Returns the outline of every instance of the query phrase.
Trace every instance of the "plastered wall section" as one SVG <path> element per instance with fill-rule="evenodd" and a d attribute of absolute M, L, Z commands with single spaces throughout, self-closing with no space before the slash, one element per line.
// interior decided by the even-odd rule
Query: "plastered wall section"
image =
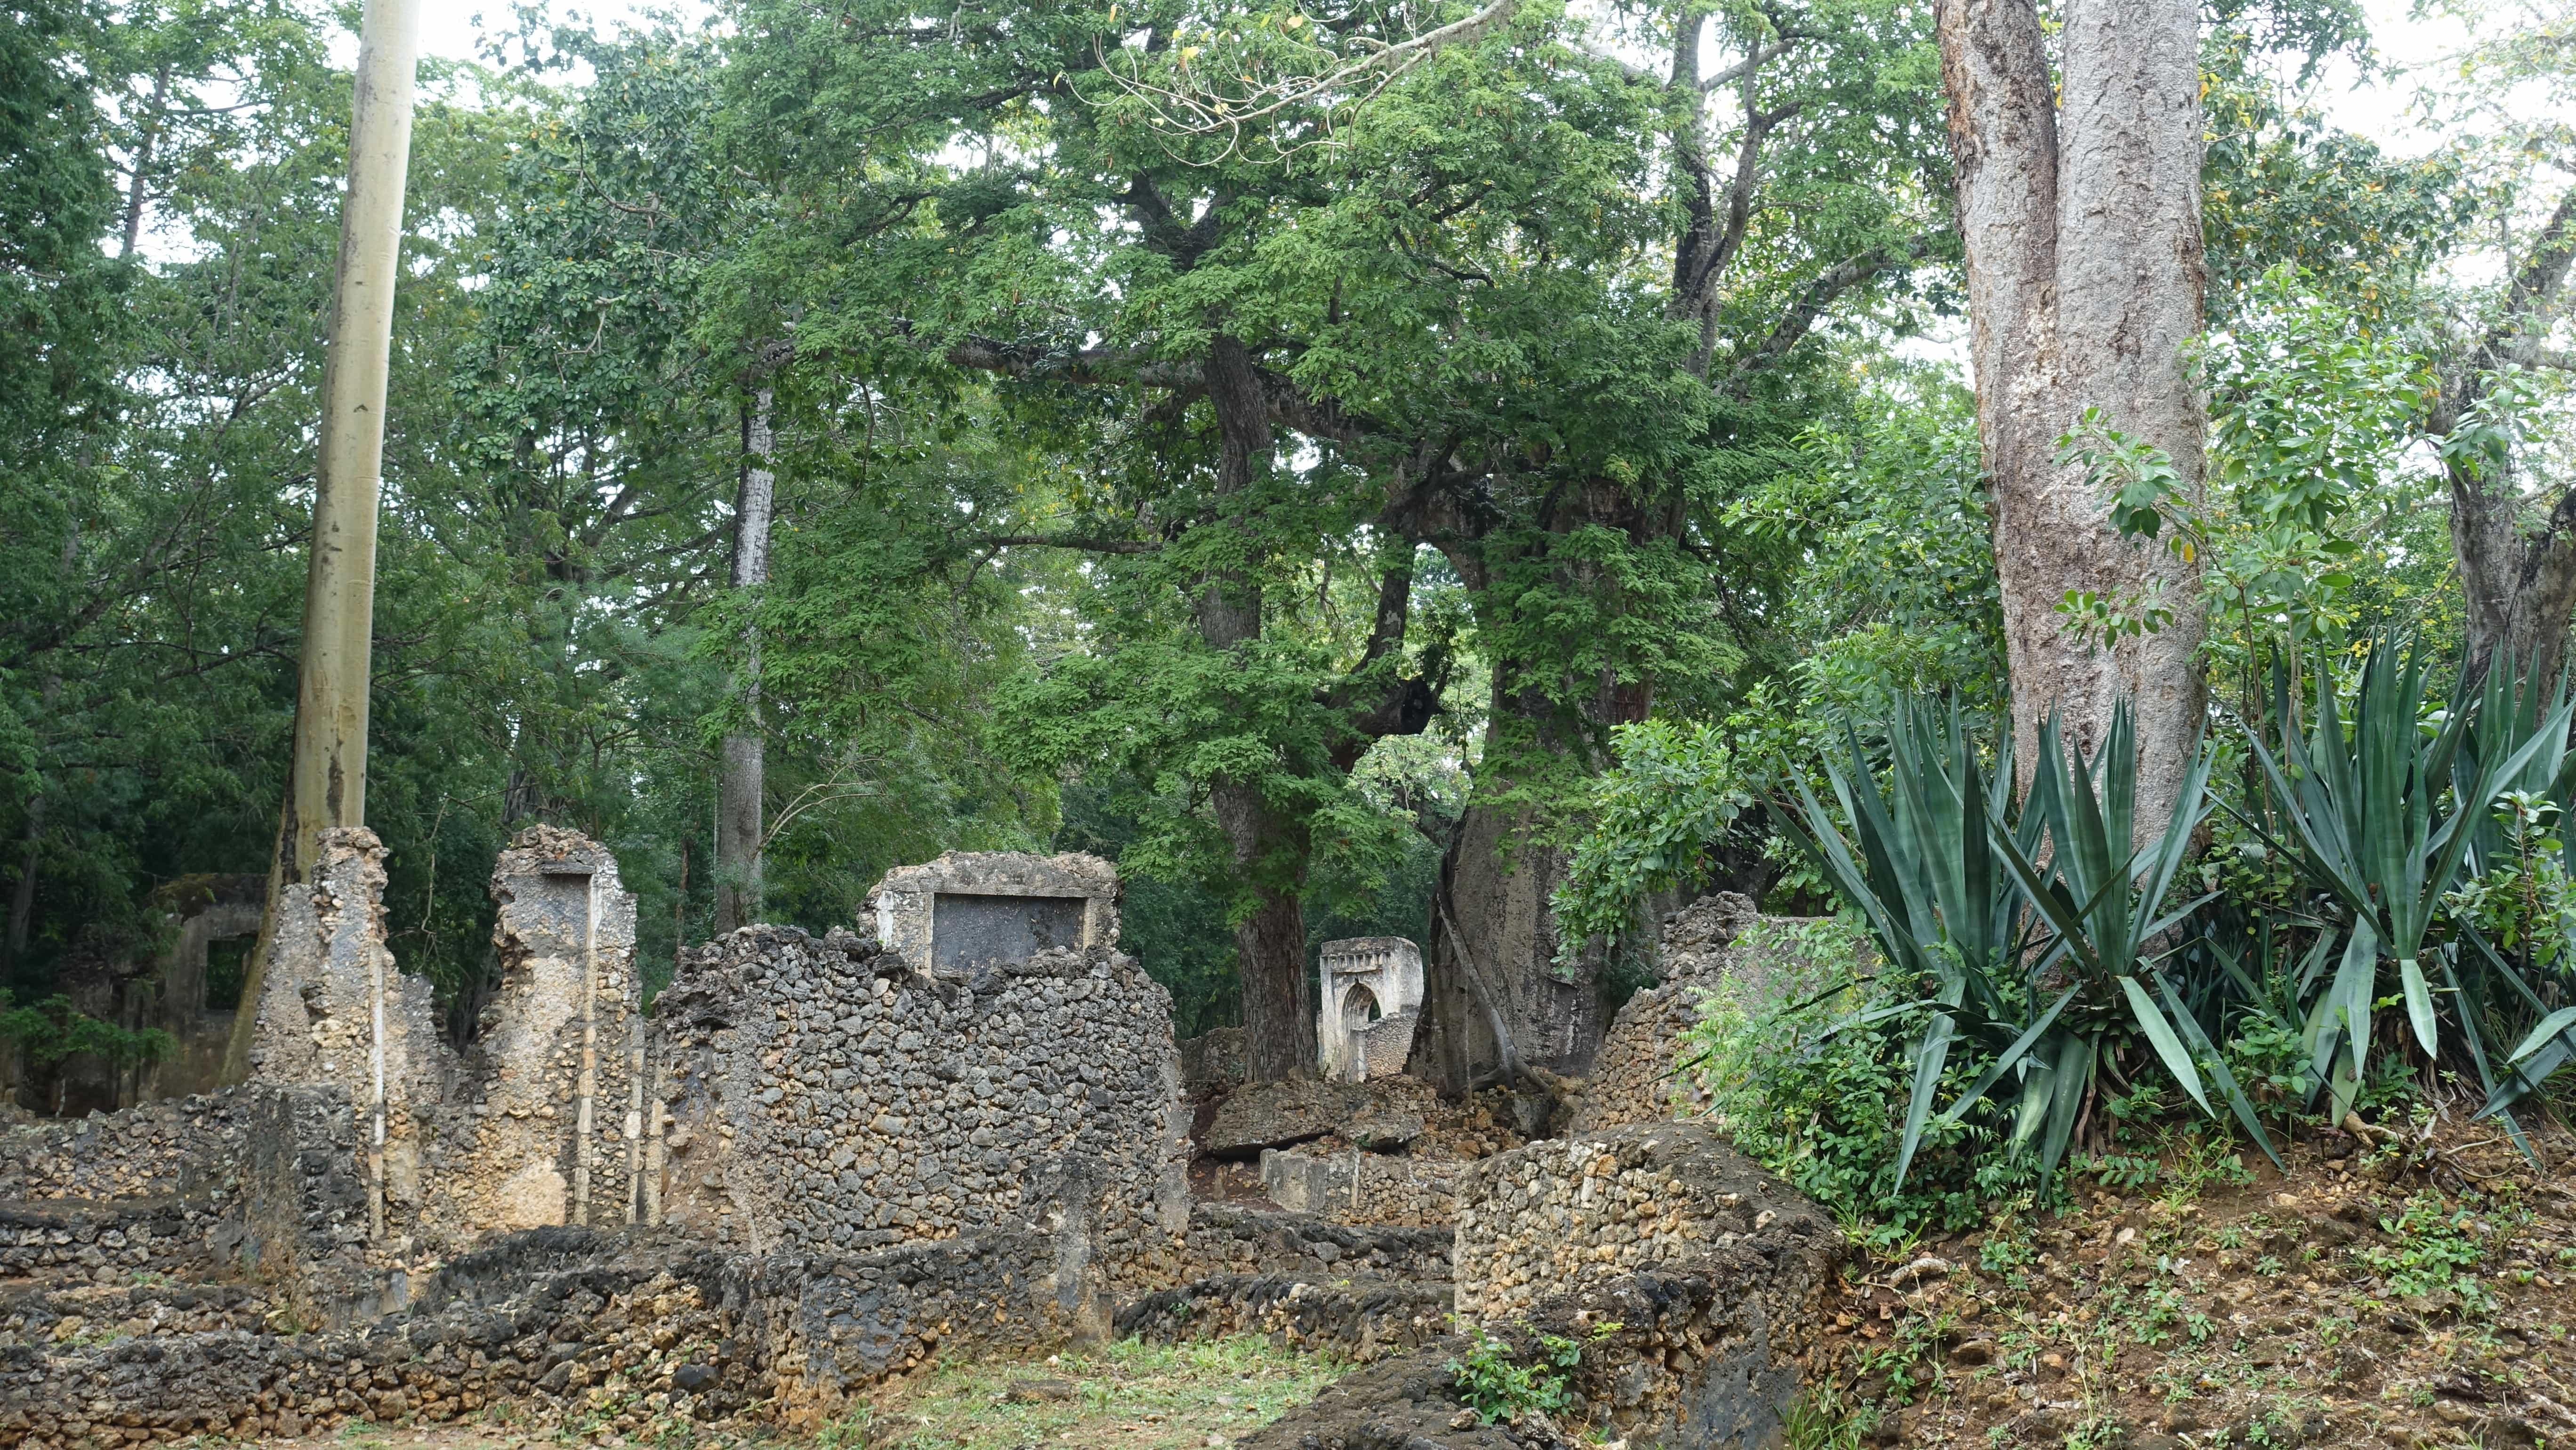
<path fill-rule="evenodd" d="M 450 1110 L 443 1168 L 433 1189 L 445 1217 L 498 1231 L 577 1223 L 609 1227 L 641 1217 L 643 1019 L 635 960 L 636 906 L 610 853 L 580 833 L 541 825 L 517 836 L 495 865 L 491 889 L 497 910 L 494 939 L 502 975 L 464 1059 Z"/>
<path fill-rule="evenodd" d="M 386 943 L 384 846 L 370 830 L 337 826 L 322 831 L 311 879 L 283 890 L 260 994 L 251 1055 L 253 1080 L 267 1085 L 328 1087 L 342 1090 L 355 1115 L 353 1147 L 369 1183 L 382 1186 L 383 1234 L 403 1234 L 420 1217 L 425 1128 L 433 1133 L 455 1063 L 438 1035 L 431 983 L 400 972 Z"/>
<path fill-rule="evenodd" d="M 949 852 L 931 862 L 891 869 L 870 894 L 878 942 L 922 971 L 932 969 L 936 904 L 939 895 L 1083 900 L 1080 948 L 1108 948 L 1117 943 L 1120 884 L 1114 865 L 1089 854 L 971 853 Z"/>

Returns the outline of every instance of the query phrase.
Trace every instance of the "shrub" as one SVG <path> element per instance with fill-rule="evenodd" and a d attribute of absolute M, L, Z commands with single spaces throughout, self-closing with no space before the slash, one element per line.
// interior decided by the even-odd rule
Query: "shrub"
<path fill-rule="evenodd" d="M 1486 1422 L 1516 1420 L 1532 1412 L 1554 1414 L 1571 1406 L 1570 1373 L 1580 1364 L 1585 1342 L 1571 1337 L 1545 1333 L 1534 1334 L 1534 1351 L 1526 1363 L 1508 1341 L 1480 1328 L 1471 1334 L 1469 1351 L 1446 1366 L 1463 1401 Z M 1619 1331 L 1621 1324 L 1607 1323 L 1593 1327 L 1588 1338 L 1595 1342 Z"/>
<path fill-rule="evenodd" d="M 1873 958 L 1865 934 L 1842 920 L 1804 923 L 1765 921 L 1750 929 L 1744 943 L 1772 964 L 1761 1003 L 1721 989 L 1683 1039 L 1680 1060 L 1710 1098 L 1719 1125 L 1748 1156 L 1834 1213 L 1850 1230 L 1893 1243 L 1922 1232 L 1965 1228 L 1979 1221 L 1982 1201 L 2026 1195 L 2038 1185 L 2035 1165 L 2001 1155 L 2002 1125 L 1990 1114 L 1929 1130 L 1901 1186 L 1896 1171 L 1903 1123 L 1890 1107 L 1905 1100 L 1913 1077 L 1911 1030 L 1898 1016 L 1871 1016 L 1897 996 L 1886 982 L 1856 969 Z M 1966 1085 L 1972 1066 L 1963 1054 L 1945 1070 L 1945 1091 L 1954 1094 Z"/>

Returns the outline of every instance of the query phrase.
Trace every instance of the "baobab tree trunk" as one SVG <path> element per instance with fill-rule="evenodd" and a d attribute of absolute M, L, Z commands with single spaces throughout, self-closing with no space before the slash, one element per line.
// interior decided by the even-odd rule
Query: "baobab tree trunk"
<path fill-rule="evenodd" d="M 2532 679 L 2553 681 L 2563 666 L 2571 609 L 2576 607 L 2576 489 L 2565 490 L 2536 525 L 2525 526 L 2523 500 L 2511 454 L 2501 447 L 2491 450 L 2453 449 L 2445 452 L 2445 472 L 2452 503 L 2451 532 L 2464 595 L 2467 663 L 2480 672 L 2501 654 Z M 2440 391 L 2427 423 L 2437 437 L 2456 433 L 2486 398 L 2498 369 L 2566 361 L 2546 356 L 2542 345 L 2576 259 L 2576 190 L 2562 198 L 2517 267 L 2499 315 L 2441 371 Z"/>
<path fill-rule="evenodd" d="M 740 687 L 745 701 L 745 728 L 726 734 L 722 743 L 716 826 L 715 932 L 723 934 L 759 920 L 762 904 L 762 857 L 765 748 L 762 720 L 760 641 L 756 626 L 746 626 Z M 773 389 L 758 387 L 743 417 L 742 471 L 737 501 L 731 579 L 737 592 L 754 593 L 768 583 L 771 528 L 775 502 Z"/>
<path fill-rule="evenodd" d="M 1235 927 L 1250 1081 L 1277 1081 L 1313 1068 L 1318 1054 L 1313 998 L 1308 981 L 1301 893 L 1307 849 L 1303 835 L 1269 806 L 1255 782 L 1222 780 L 1211 789 L 1211 807 L 1228 842 L 1235 871 L 1253 897 L 1252 910 Z M 1219 494 L 1231 498 L 1247 492 L 1274 444 L 1268 399 L 1252 357 L 1239 339 L 1221 333 L 1212 342 L 1206 366 L 1207 393 L 1220 429 Z M 1201 578 L 1193 605 L 1202 640 L 1212 650 L 1239 650 L 1260 637 L 1263 592 L 1248 568 L 1220 566 Z"/>
<path fill-rule="evenodd" d="M 2154 835 L 2169 817 L 2204 717 L 2196 654 L 2205 630 L 2197 568 L 2160 546 L 2124 539 L 2109 522 L 2104 493 L 2080 468 L 2057 465 L 2058 441 L 2090 406 L 2102 409 L 2109 426 L 2164 451 L 2192 499 L 2201 490 L 2204 407 L 2184 367 L 2184 348 L 2200 328 L 2204 286 L 2199 187 L 2202 152 L 2198 6 L 2191 0 L 2071 0 L 2061 35 L 2062 76 L 2055 76 L 2034 0 L 1940 0 L 1937 16 L 1967 270 L 1981 442 L 1993 489 L 1994 527 L 2019 761 L 2027 781 L 2040 721 L 2061 709 L 2071 742 L 2098 747 L 2120 698 L 2135 701 L 2140 757 L 2138 831 Z M 2137 602 L 2154 596 L 2173 616 L 2160 630 L 2096 647 L 2070 628 L 2059 604 L 2079 589 Z"/>

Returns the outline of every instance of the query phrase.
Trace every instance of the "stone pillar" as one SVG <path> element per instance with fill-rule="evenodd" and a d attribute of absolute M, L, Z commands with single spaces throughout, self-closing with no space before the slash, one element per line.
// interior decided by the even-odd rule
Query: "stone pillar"
<path fill-rule="evenodd" d="M 1423 959 L 1417 943 L 1394 937 L 1366 937 L 1326 942 L 1321 949 L 1322 998 L 1318 1013 L 1319 1065 L 1328 1081 L 1354 1082 L 1401 1073 L 1409 1053 L 1425 990 Z"/>
<path fill-rule="evenodd" d="M 251 1062 L 255 1080 L 283 1086 L 331 1086 L 344 1090 L 356 1118 L 357 1151 L 368 1188 L 368 1235 L 375 1240 L 407 1227 L 421 1200 L 420 1116 L 434 1113 L 444 1096 L 447 1065 L 428 981 L 398 972 L 386 944 L 384 846 L 363 827 L 334 827 L 321 831 L 311 878 L 283 890 L 253 1030 Z"/>
<path fill-rule="evenodd" d="M 453 1171 L 457 1221 L 488 1231 L 577 1223 L 608 1227 L 637 1217 L 641 1146 L 637 1092 L 640 992 L 635 963 L 636 899 L 621 887 L 615 860 L 600 844 L 574 831 L 539 825 L 520 834 L 497 861 L 490 889 L 499 909 L 495 932 L 503 979 L 481 1015 L 459 1095 L 467 1120 Z"/>

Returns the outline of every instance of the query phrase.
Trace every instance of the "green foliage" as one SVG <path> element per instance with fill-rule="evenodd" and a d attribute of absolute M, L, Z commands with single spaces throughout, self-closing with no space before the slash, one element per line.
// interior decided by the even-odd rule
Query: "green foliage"
<path fill-rule="evenodd" d="M 2355 1247 L 2354 1255 L 2383 1277 L 2391 1293 L 2407 1298 L 2448 1290 L 2473 1312 L 2492 1313 L 2493 1294 L 2475 1278 L 2474 1269 L 2485 1258 L 2480 1240 L 2485 1231 L 2470 1206 L 2451 1204 L 2435 1193 L 2425 1192 L 2410 1196 L 2400 1213 L 2382 1218 L 2379 1226 L 2394 1244 L 2364 1243 Z"/>
<path fill-rule="evenodd" d="M 2263 1142 L 2252 1105 L 2150 951 L 2191 909 L 2169 901 L 2199 816 L 2210 757 L 2201 752 L 2182 785 L 2173 816 L 2147 846 L 2131 850 L 2137 764 L 2129 715 L 2123 706 L 2096 757 L 2062 745 L 2054 718 L 2045 724 L 2028 798 L 2014 804 L 2008 758 L 1988 777 L 1959 711 L 1941 714 L 1916 701 L 1891 722 L 1885 793 L 1869 779 L 1875 762 L 1853 734 L 1844 761 L 1826 766 L 1851 837 L 1801 785 L 1798 811 L 1779 810 L 1780 824 L 1869 930 L 1895 971 L 1893 998 L 1845 1019 L 1850 1029 L 1907 1018 L 1921 1021 L 1894 1168 L 1899 1188 L 1925 1136 L 1955 1048 L 1983 1066 L 1938 1119 L 1954 1127 L 2001 1088 L 2010 1101 L 2009 1155 L 2035 1149 L 2043 1183 L 2054 1171 L 2097 1090 L 2096 1077 L 2107 1055 L 2143 1046 L 2205 1112 L 2204 1073 L 2214 1078 L 2241 1122 Z"/>
<path fill-rule="evenodd" d="M 2430 690 L 2428 653 L 2383 640 L 2363 661 L 2348 728 L 2333 680 L 2320 676 L 2308 734 L 2287 731 L 2279 761 L 2259 738 L 2249 741 L 2279 817 L 2287 822 L 2298 866 L 2343 919 L 2326 933 L 2299 990 L 2311 1060 L 2330 1090 L 2334 1119 L 2350 1110 L 2369 1062 L 2381 958 L 2391 959 L 2411 1035 L 2429 1060 L 2440 1057 L 2443 1039 L 2426 959 L 2428 940 L 2496 799 L 2535 770 L 2556 777 L 2576 704 L 2563 690 L 2521 692 L 2512 687 L 2508 665 L 2479 696 L 2457 691 L 2430 729 L 2423 728 Z M 2539 1080 L 2521 1073 L 2501 1085 L 2493 1079 L 2477 1011 L 2449 1013 L 2490 1096 L 2489 1111 L 2499 1111 Z M 2323 975 L 2324 942 L 2340 938 L 2344 948 L 2331 980 Z M 2456 995 L 2455 950 L 2435 958 Z"/>
<path fill-rule="evenodd" d="M 1586 1342 L 1599 1342 L 1624 1327 L 1615 1322 L 1593 1325 L 1584 1339 L 1541 1332 L 1533 1334 L 1527 1354 L 1486 1328 L 1472 1330 L 1468 1351 L 1446 1364 L 1461 1399 L 1486 1422 L 1515 1421 L 1530 1413 L 1554 1414 L 1572 1406 L 1571 1373 L 1580 1365 Z"/>
<path fill-rule="evenodd" d="M 1731 755 L 1716 727 L 1651 721 L 1618 728 L 1613 737 L 1618 765 L 1598 778 L 1587 806 L 1592 828 L 1575 848 L 1566 877 L 1555 892 L 1554 905 L 1565 939 L 1561 954 L 1572 954 L 1589 938 L 1621 939 L 1635 929 L 1635 904 L 1647 894 L 1705 876 L 1709 848 L 1726 837 L 1752 800 L 1734 769 Z"/>
<path fill-rule="evenodd" d="M 2532 791 L 2508 790 L 2499 795 L 2493 814 L 2502 832 L 2503 851 L 2481 854 L 2481 861 L 2492 863 L 2484 873 L 2469 877 L 2443 897 L 2446 915 L 2524 965 L 2546 971 L 2558 962 L 2576 931 L 2576 886 L 2571 886 L 2562 843 L 2555 834 L 2562 809 L 2553 801 Z"/>
<path fill-rule="evenodd" d="M 160 1029 L 131 1030 L 77 1011 L 68 997 L 56 995 L 23 1007 L 13 1006 L 9 992 L 0 989 L 0 1041 L 14 1045 L 25 1061 L 41 1068 L 77 1054 L 93 1054 L 116 1068 L 131 1067 L 161 1061 L 176 1049 L 175 1038 Z"/>
<path fill-rule="evenodd" d="M 1742 943 L 1770 969 L 1763 1002 L 1714 998 L 1678 1045 L 1681 1063 L 1711 1100 L 1711 1114 L 1740 1149 L 1833 1213 L 1849 1230 L 1874 1242 L 1897 1245 L 1926 1233 L 1962 1229 L 1982 1221 L 1987 1204 L 2033 1194 L 2040 1186 L 2034 1164 L 2001 1151 L 2007 1124 L 1988 1114 L 1927 1127 L 1901 1181 L 1897 1169 L 1905 1134 L 1903 1119 L 1889 1110 L 1912 1090 L 1918 1033 L 1903 1018 L 1906 997 L 1885 974 L 1864 977 L 1855 968 L 1871 955 L 1865 931 L 1843 920 L 1807 923 L 1762 922 Z M 1944 1093 L 1966 1088 L 1974 1065 L 1961 1053 L 1941 1068 Z"/>

